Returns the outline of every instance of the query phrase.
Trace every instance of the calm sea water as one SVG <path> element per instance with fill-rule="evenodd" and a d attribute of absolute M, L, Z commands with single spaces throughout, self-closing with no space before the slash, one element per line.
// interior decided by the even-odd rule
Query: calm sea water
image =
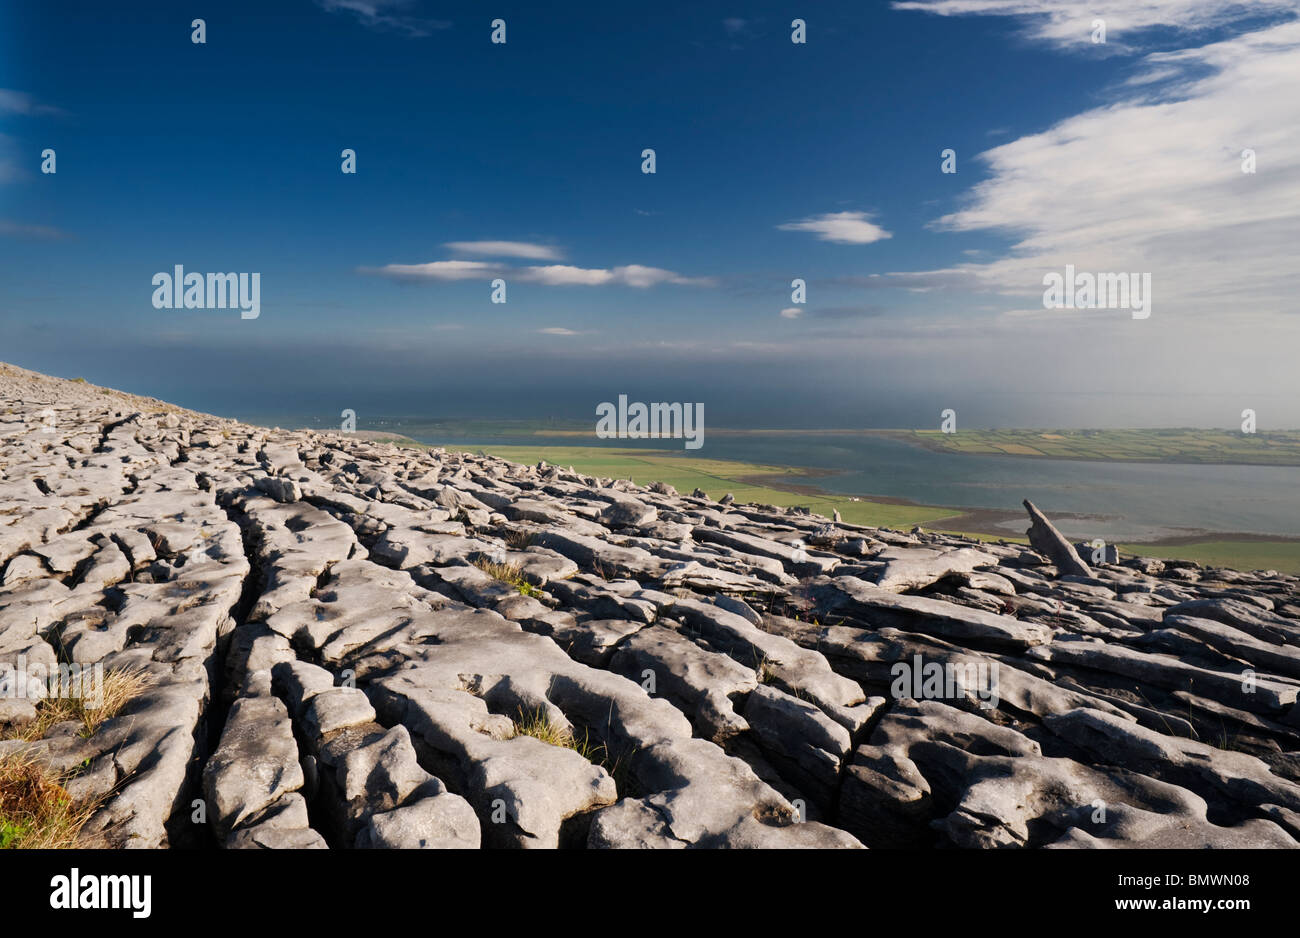
<path fill-rule="evenodd" d="M 791 436 L 782 438 L 706 437 L 705 449 L 712 457 L 843 470 L 815 481 L 820 488 L 839 493 L 896 496 L 926 504 L 1023 511 L 1021 501 L 1027 497 L 1046 512 L 1065 512 L 1101 516 L 1096 520 L 1071 520 L 1060 525 L 1071 536 L 1105 538 L 1111 541 L 1143 539 L 1203 531 L 1215 531 L 1300 536 L 1300 468 L 1286 467 L 1111 463 L 940 453 L 898 440 L 871 436 Z M 1026 523 L 1022 518 L 1010 523 L 1007 530 L 1022 534 Z"/>

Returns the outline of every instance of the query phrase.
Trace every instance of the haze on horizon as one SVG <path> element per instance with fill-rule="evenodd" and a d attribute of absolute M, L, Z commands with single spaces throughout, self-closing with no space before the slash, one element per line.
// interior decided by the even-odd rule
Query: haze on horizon
<path fill-rule="evenodd" d="M 490 44 L 490 17 L 475 4 L 390 0 L 229 2 L 204 12 L 128 3 L 108 21 L 93 2 L 53 5 L 21 0 L 0 12 L 0 361 L 236 416 L 319 413 L 585 419 L 606 399 L 701 401 L 712 426 L 937 426 L 941 409 L 956 408 L 960 426 L 1235 426 L 1246 407 L 1257 411 L 1260 430 L 1300 427 L 1300 328 L 1295 296 L 1300 260 L 1300 21 L 1292 0 L 909 0 L 890 3 L 746 4 L 727 17 L 686 3 L 623 11 L 581 2 L 562 10 L 506 10 L 508 43 Z M 261 316 L 246 321 L 230 310 L 155 310 L 150 277 L 178 263 L 193 271 L 260 271 Z M 1125 310 L 1044 310 L 1042 276 L 1070 265 L 1084 271 L 1151 272 L 1152 316 L 1134 321 Z M 790 43 L 790 16 L 807 17 L 808 44 Z M 206 17 L 206 44 L 190 42 L 192 16 Z M 508 303 L 490 303 L 490 280 L 508 282 Z M 807 281 L 808 303 L 791 304 L 791 279 Z M 357 174 L 340 173 L 342 149 L 357 151 Z M 57 150 L 57 174 L 41 173 L 43 149 Z M 656 149 L 657 173 L 641 173 L 643 148 Z M 940 172 L 944 149 L 956 150 L 956 174 Z M 1257 152 L 1256 173 L 1240 171 L 1245 148 Z M 1095 18 L 1106 19 L 1106 43 L 1091 42 Z"/>

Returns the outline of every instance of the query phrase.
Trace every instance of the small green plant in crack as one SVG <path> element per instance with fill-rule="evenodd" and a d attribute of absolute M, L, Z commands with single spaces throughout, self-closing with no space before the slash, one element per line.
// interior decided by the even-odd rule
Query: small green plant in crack
<path fill-rule="evenodd" d="M 791 694 L 798 699 L 815 706 L 821 706 L 810 692 L 803 688 L 795 687 L 787 688 Z"/>
<path fill-rule="evenodd" d="M 512 587 L 525 596 L 536 597 L 541 595 L 542 591 L 524 578 L 518 565 L 498 562 L 482 557 L 478 557 L 472 562 L 475 566 L 495 579 Z"/>
<path fill-rule="evenodd" d="M 632 771 L 632 765 L 638 751 L 634 749 L 611 756 L 605 748 L 601 747 L 604 756 L 600 762 L 596 763 L 606 770 L 614 780 L 620 797 L 639 797 L 644 794 Z"/>
<path fill-rule="evenodd" d="M 755 667 L 756 675 L 760 684 L 773 684 L 777 677 L 772 660 L 765 655 L 757 663 Z"/>

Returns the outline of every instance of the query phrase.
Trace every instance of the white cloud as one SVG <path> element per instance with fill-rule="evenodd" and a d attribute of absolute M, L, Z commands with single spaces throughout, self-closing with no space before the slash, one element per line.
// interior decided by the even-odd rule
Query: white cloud
<path fill-rule="evenodd" d="M 801 316 L 803 312 L 803 310 L 797 307 L 791 307 L 780 310 L 780 315 L 782 318 L 791 319 L 795 319 Z"/>
<path fill-rule="evenodd" d="M 627 265 L 610 269 L 581 267 L 559 264 L 514 268 L 494 262 L 462 260 L 446 260 L 413 265 L 389 264 L 379 268 L 363 267 L 359 271 L 397 279 L 450 281 L 501 278 L 550 286 L 590 286 L 619 285 L 640 288 L 649 288 L 663 283 L 691 286 L 714 286 L 713 278 L 696 278 L 686 277 L 669 270 L 641 265 Z"/>
<path fill-rule="evenodd" d="M 694 278 L 686 277 L 671 271 L 658 268 L 634 264 L 614 268 L 612 272 L 616 281 L 630 286 L 643 288 L 663 283 L 696 286 L 712 286 L 715 282 L 710 278 Z"/>
<path fill-rule="evenodd" d="M 680 285 L 711 286 L 714 282 L 709 278 L 688 278 L 669 270 L 641 265 L 629 265 L 606 269 L 597 268 L 591 269 L 567 265 L 548 265 L 523 268 L 516 274 L 517 279 L 554 286 L 596 286 L 614 284 L 642 288 L 646 288 L 665 283 Z"/>
<path fill-rule="evenodd" d="M 890 233 L 872 222 L 866 212 L 845 211 L 814 216 L 799 221 L 782 224 L 777 226 L 779 230 L 812 232 L 819 240 L 843 244 L 867 244 L 892 237 Z"/>
<path fill-rule="evenodd" d="M 492 278 L 503 274 L 507 269 L 500 265 L 486 262 L 457 260 L 450 260 L 411 265 L 389 264 L 379 268 L 362 268 L 363 272 L 401 279 L 424 279 L 448 281 Z"/>
<path fill-rule="evenodd" d="M 524 268 L 520 278 L 532 282 L 555 286 L 570 286 L 575 285 L 590 286 L 603 285 L 611 282 L 613 276 L 611 271 L 602 269 L 587 269 L 569 265 L 550 265 Z"/>
<path fill-rule="evenodd" d="M 559 260 L 562 255 L 558 249 L 547 245 L 510 241 L 458 241 L 443 245 L 454 253 L 498 257 L 513 257 L 534 260 Z"/>
<path fill-rule="evenodd" d="M 584 333 L 561 327 L 546 327 L 535 331 L 541 334 L 556 336 L 576 336 L 584 334 Z"/>
<path fill-rule="evenodd" d="M 1295 12 L 1295 0 L 895 0 L 892 5 L 896 10 L 916 10 L 944 16 L 971 15 L 1013 16 L 1024 19 L 1030 36 L 1051 41 L 1063 46 L 1078 45 L 1092 48 L 1092 24 L 1095 19 L 1105 20 L 1108 46 L 1128 34 L 1165 26 L 1188 33 L 1219 26 L 1244 17 Z"/>

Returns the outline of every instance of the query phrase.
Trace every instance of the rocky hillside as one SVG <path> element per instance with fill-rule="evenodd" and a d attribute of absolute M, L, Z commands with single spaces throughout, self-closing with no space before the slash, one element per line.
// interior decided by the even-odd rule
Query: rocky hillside
<path fill-rule="evenodd" d="M 147 847 L 507 847 L 1300 846 L 1300 598 L 1295 577 L 1138 560 L 1091 565 L 1035 516 L 1033 549 L 839 524 L 796 510 L 740 504 L 461 453 L 410 450 L 342 435 L 268 430 L 0 365 L 0 668 L 0 760 L 39 767 L 87 811 L 81 843 Z M 53 719 L 53 700 L 32 700 L 30 674 L 100 664 L 108 685 L 131 688 L 125 703 L 95 720 Z"/>

